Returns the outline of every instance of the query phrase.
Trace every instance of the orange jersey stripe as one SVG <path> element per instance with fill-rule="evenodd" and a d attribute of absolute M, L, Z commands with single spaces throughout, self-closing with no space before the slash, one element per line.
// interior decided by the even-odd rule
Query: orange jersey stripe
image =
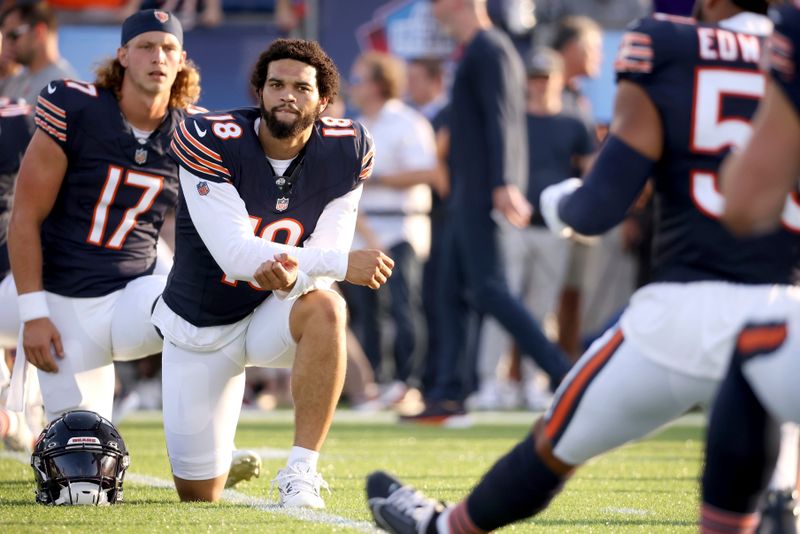
<path fill-rule="evenodd" d="M 66 135 L 62 133 L 57 131 L 51 126 L 43 120 L 38 117 L 35 117 L 35 124 L 42 129 L 51 135 L 63 142 L 67 141 L 66 140 Z"/>
<path fill-rule="evenodd" d="M 741 333 L 737 341 L 737 352 L 744 354 L 748 354 L 756 352 L 770 352 L 775 350 L 783 344 L 787 336 L 787 328 L 785 324 L 770 325 L 746 327 Z"/>
<path fill-rule="evenodd" d="M 66 122 L 58 119 L 40 107 L 37 107 L 36 111 L 36 115 L 39 116 L 55 127 L 61 129 L 66 130 L 67 126 Z"/>
<path fill-rule="evenodd" d="M 570 382 L 560 399 L 545 427 L 546 436 L 551 440 L 558 434 L 580 395 L 587 387 L 599 368 L 606 363 L 622 342 L 624 338 L 621 329 L 617 330 L 607 344 L 602 347 L 587 363 Z"/>
<path fill-rule="evenodd" d="M 41 105 L 47 108 L 52 112 L 62 118 L 66 118 L 66 112 L 62 109 L 60 107 L 56 106 L 41 96 L 38 96 L 37 102 Z"/>
<path fill-rule="evenodd" d="M 174 136 L 172 141 L 177 143 L 182 149 L 183 147 L 185 154 L 191 156 L 201 165 L 213 169 L 225 175 L 230 176 L 229 172 L 226 168 L 216 164 L 202 157 L 197 155 L 195 152 L 185 145 L 185 143 L 181 140 L 180 136 Z"/>
<path fill-rule="evenodd" d="M 220 155 L 208 148 L 198 141 L 190 134 L 188 130 L 185 126 L 185 122 L 180 123 L 180 132 L 185 136 L 188 141 L 202 152 L 213 159 L 219 162 L 222 162 Z"/>
<path fill-rule="evenodd" d="M 211 175 L 216 177 L 217 173 L 208 168 L 201 165 L 195 163 L 190 160 L 183 154 L 181 149 L 175 144 L 174 138 L 171 145 L 173 151 L 181 160 L 187 167 L 202 173 Z"/>

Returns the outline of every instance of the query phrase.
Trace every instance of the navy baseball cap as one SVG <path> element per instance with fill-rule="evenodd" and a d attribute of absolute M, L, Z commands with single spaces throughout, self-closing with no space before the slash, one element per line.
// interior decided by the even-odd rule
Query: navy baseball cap
<path fill-rule="evenodd" d="M 182 47 L 183 43 L 183 29 L 179 20 L 172 14 L 166 11 L 154 9 L 140 11 L 128 17 L 123 23 L 121 37 L 121 46 L 125 45 L 132 39 L 140 34 L 152 31 L 158 31 L 173 34 L 178 40 Z"/>

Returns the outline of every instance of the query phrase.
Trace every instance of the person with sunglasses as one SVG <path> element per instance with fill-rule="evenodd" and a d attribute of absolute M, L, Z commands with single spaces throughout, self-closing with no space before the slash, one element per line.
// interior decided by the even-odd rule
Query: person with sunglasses
<path fill-rule="evenodd" d="M 58 79 L 73 79 L 77 77 L 77 73 L 67 60 L 61 57 L 58 45 L 58 31 L 55 15 L 45 1 L 26 4 L 15 4 L 0 15 L 0 29 L 2 29 L 4 44 L 8 49 L 13 60 L 23 65 L 24 69 L 19 76 L 9 81 L 2 95 L 13 99 L 23 99 L 29 104 L 35 104 L 37 95 L 50 81 Z"/>

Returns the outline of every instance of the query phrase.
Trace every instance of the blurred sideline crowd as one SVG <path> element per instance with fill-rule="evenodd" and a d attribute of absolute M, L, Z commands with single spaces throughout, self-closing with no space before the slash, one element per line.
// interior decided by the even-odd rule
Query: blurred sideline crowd
<path fill-rule="evenodd" d="M 358 118 L 371 132 L 376 146 L 375 166 L 361 199 L 354 248 L 380 248 L 395 260 L 394 276 L 378 291 L 340 283 L 350 311 L 345 399 L 351 408 L 365 412 L 392 409 L 406 415 L 418 412 L 438 373 L 440 296 L 438 280 L 448 276 L 440 245 L 448 223 L 449 165 L 449 136 L 448 95 L 457 49 L 451 57 L 423 56 L 403 59 L 381 51 L 363 51 L 343 77 L 339 99 L 325 111 L 330 116 Z M 618 317 L 633 291 L 648 280 L 651 206 L 645 194 L 623 223 L 599 239 L 577 241 L 562 240 L 551 234 L 538 213 L 538 196 L 546 186 L 585 173 L 608 127 L 596 121 L 590 102 L 582 92 L 583 81 L 601 74 L 603 32 L 622 30 L 631 21 L 657 10 L 687 15 L 692 0 L 669 2 L 665 5 L 647 0 L 488 0 L 494 22 L 511 36 L 526 67 L 527 83 L 518 89 L 526 95 L 529 152 L 518 156 L 529 160 L 527 197 L 535 211 L 529 226 L 520 230 L 497 218 L 508 285 L 542 326 L 547 336 L 574 360 L 593 339 Z M 319 4 L 300 0 L 57 0 L 34 2 L 3 1 L 0 96 L 35 103 L 36 94 L 52 79 L 76 77 L 69 58 L 60 56 L 58 41 L 58 24 L 117 24 L 138 9 L 157 7 L 177 14 L 187 29 L 195 26 L 214 27 L 228 18 L 260 16 L 287 34 L 305 37 L 303 21 Z M 473 312 L 460 366 L 449 371 L 462 388 L 452 415 L 464 415 L 470 410 L 545 409 L 555 386 L 528 358 L 522 358 L 514 342 L 496 322 Z M 160 409 L 160 357 L 156 356 L 139 361 L 116 363 L 118 387 L 115 420 L 134 409 Z M 249 368 L 245 401 L 249 407 L 266 410 L 291 403 L 288 370 Z M 221 72 L 201 72 L 204 78 L 226 75 Z M 165 245 L 171 245 L 171 233 L 165 225 Z"/>

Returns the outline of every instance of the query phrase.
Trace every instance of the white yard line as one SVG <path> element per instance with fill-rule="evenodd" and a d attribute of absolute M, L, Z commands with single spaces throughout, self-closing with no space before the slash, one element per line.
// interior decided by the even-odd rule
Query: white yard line
<path fill-rule="evenodd" d="M 542 414 L 542 412 L 532 412 L 516 411 L 514 412 L 473 412 L 469 414 L 476 426 L 511 425 L 531 426 Z M 334 424 L 339 423 L 373 425 L 398 425 L 398 417 L 396 413 L 388 411 L 369 413 L 357 412 L 347 409 L 338 409 L 334 417 Z M 292 423 L 294 416 L 292 409 L 279 409 L 271 411 L 247 410 L 242 411 L 239 421 L 249 423 L 257 422 L 274 423 Z M 668 424 L 667 426 L 703 426 L 707 423 L 705 413 L 695 412 L 686 415 Z M 147 422 L 161 421 L 162 415 L 161 410 L 131 412 L 125 420 L 130 422 L 143 421 Z M 407 428 L 415 428 L 415 425 L 407 425 Z"/>
<path fill-rule="evenodd" d="M 225 490 L 222 495 L 222 499 L 226 501 L 247 506 L 267 513 L 285 515 L 301 521 L 351 529 L 365 533 L 374 533 L 379 532 L 371 523 L 364 521 L 357 521 L 333 514 L 309 509 L 295 508 L 284 508 L 267 500 L 251 496 L 232 490 Z M 136 484 L 160 488 L 174 488 L 173 482 L 165 479 L 136 473 L 128 473 L 125 479 Z M 9 459 L 28 464 L 30 460 L 30 454 L 2 450 L 0 454 L 0 459 Z M 288 452 L 283 450 L 263 448 L 265 449 L 255 449 L 259 452 L 266 452 L 274 454 L 278 452 L 282 454 L 281 458 L 288 456 Z"/>
<path fill-rule="evenodd" d="M 643 516 L 651 515 L 653 513 L 651 511 L 647 510 L 632 508 L 627 508 L 607 507 L 600 510 L 602 512 L 620 514 L 624 515 Z"/>

